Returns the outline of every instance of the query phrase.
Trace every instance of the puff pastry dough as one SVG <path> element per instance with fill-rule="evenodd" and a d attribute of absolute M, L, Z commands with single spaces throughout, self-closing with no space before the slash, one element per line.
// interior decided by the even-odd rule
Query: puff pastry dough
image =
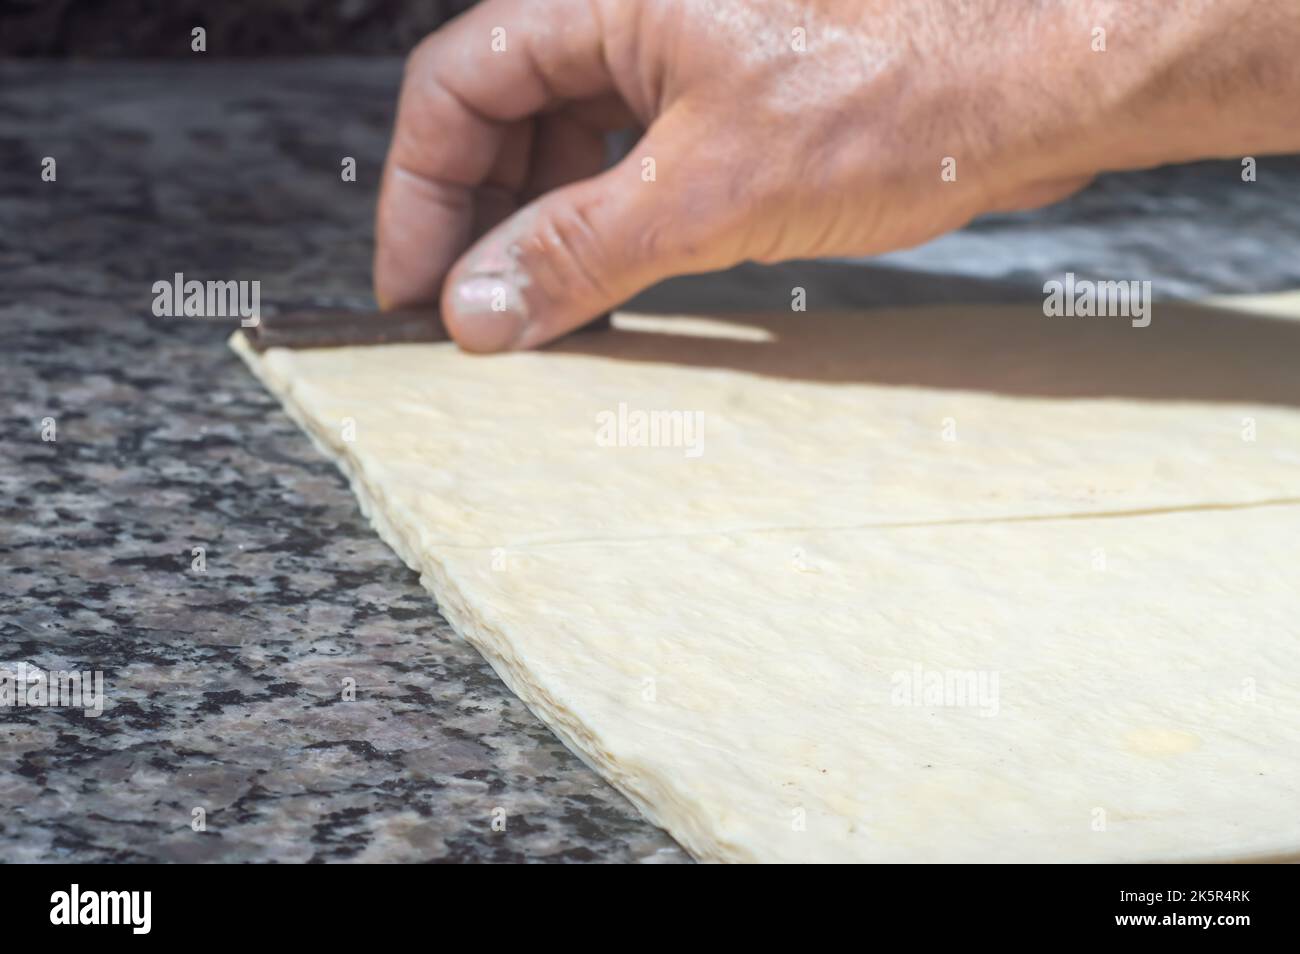
<path fill-rule="evenodd" d="M 1047 319 L 1035 308 L 952 308 L 695 320 L 616 315 L 614 331 L 573 338 L 545 352 L 474 358 L 446 344 L 253 353 L 237 335 L 232 346 L 346 475 L 379 533 L 422 578 L 448 619 L 559 737 L 699 859 L 734 861 L 1148 861 L 1244 858 L 1300 852 L 1300 352 L 1300 323 L 1164 305 L 1146 330 L 1103 319 Z M 622 410 L 700 415 L 699 449 L 597 439 L 600 419 Z"/>

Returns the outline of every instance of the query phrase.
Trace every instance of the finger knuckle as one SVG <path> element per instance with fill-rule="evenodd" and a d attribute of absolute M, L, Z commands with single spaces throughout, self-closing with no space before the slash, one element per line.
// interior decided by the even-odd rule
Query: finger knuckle
<path fill-rule="evenodd" d="M 534 239 L 535 260 L 538 267 L 531 270 L 549 296 L 570 298 L 577 297 L 609 300 L 612 294 L 607 268 L 608 257 L 607 250 L 593 224 L 589 211 L 580 205 L 567 204 L 548 209 L 541 216 Z"/>

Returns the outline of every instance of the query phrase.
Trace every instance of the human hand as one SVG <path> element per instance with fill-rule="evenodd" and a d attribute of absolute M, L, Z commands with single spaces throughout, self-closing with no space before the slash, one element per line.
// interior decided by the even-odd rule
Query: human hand
<path fill-rule="evenodd" d="M 1262 13 L 1245 32 L 1231 14 L 1244 0 L 1200 4 L 1189 20 L 1166 23 L 1158 3 L 898 0 L 488 0 L 424 40 L 409 61 L 377 213 L 376 293 L 385 308 L 441 300 L 443 320 L 461 346 L 474 352 L 536 347 L 573 329 L 660 279 L 753 261 L 869 255 L 918 244 L 990 211 L 1031 207 L 1068 195 L 1099 172 L 1221 153 L 1229 147 L 1196 128 L 1178 97 L 1197 92 L 1174 68 L 1193 63 L 1201 83 L 1222 90 L 1232 62 L 1215 49 L 1215 25 L 1228 21 L 1237 34 L 1278 32 Z M 631 154 L 603 172 L 605 132 L 631 127 L 647 130 Z M 1234 137 L 1278 146 L 1263 124 L 1238 115 Z M 1292 84 L 1295 66 L 1256 54 L 1254 72 L 1283 71 Z M 1097 27 L 1111 30 L 1111 50 L 1096 50 Z"/>

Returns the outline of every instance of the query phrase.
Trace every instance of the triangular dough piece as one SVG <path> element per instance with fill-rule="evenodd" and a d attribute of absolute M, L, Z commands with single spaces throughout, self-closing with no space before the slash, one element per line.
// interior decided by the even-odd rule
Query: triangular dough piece
<path fill-rule="evenodd" d="M 1300 852 L 1300 640 L 1296 635 L 1300 525 L 1300 324 L 1165 307 L 1148 329 L 1076 324 L 1073 349 L 1039 312 L 982 309 L 735 320 L 665 339 L 648 319 L 624 318 L 625 331 L 576 339 L 545 353 L 474 359 L 445 344 L 252 354 L 237 337 L 234 347 L 348 475 L 374 525 L 434 593 L 444 614 L 560 737 L 700 859 L 750 861 L 1133 861 L 1234 858 Z M 703 448 L 598 445 L 598 414 L 632 409 L 703 413 Z M 992 334 L 1017 345 L 981 346 L 981 324 Z M 1164 319 L 1163 350 L 1148 343 Z"/>

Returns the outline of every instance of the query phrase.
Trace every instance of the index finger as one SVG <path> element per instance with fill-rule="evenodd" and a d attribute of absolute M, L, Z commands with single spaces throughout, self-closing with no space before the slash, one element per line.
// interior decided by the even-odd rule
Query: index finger
<path fill-rule="evenodd" d="M 374 275 L 376 298 L 384 308 L 437 301 L 444 276 L 473 239 L 475 190 L 487 181 L 503 150 L 509 126 L 563 100 L 587 98 L 611 89 L 612 81 L 605 64 L 601 25 L 590 0 L 559 0 L 544 4 L 528 0 L 487 0 L 424 39 L 407 60 L 396 123 L 384 169 L 377 212 Z"/>

